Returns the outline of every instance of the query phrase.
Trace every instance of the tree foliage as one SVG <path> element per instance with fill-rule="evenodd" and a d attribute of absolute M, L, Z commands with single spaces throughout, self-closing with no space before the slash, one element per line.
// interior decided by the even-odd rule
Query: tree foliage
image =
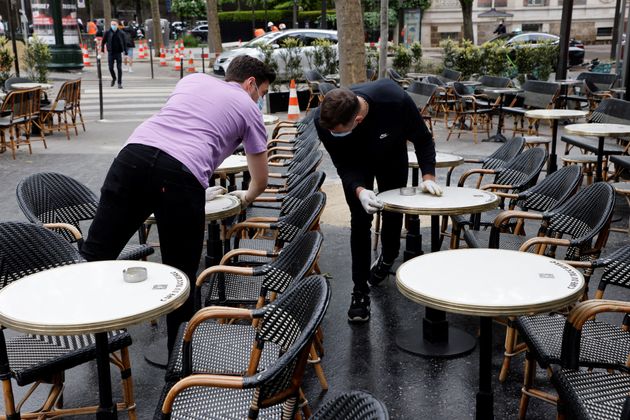
<path fill-rule="evenodd" d="M 200 17 L 206 16 L 206 4 L 205 0 L 172 0 L 171 7 L 171 11 L 179 16 L 184 19 Z"/>
<path fill-rule="evenodd" d="M 13 57 L 8 47 L 8 38 L 0 36 L 0 85 L 4 86 L 4 82 L 12 76 L 11 72 L 13 61 Z"/>

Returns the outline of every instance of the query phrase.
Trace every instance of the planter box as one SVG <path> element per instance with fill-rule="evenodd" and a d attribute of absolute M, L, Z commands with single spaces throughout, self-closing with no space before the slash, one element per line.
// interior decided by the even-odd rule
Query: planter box
<path fill-rule="evenodd" d="M 282 91 L 280 92 L 270 92 L 267 94 L 268 98 L 268 113 L 288 112 L 289 91 Z M 298 101 L 301 111 L 307 110 L 306 109 L 310 95 L 309 90 L 297 90 L 298 97 Z M 311 108 L 318 106 L 318 101 L 316 96 L 311 103 Z"/>

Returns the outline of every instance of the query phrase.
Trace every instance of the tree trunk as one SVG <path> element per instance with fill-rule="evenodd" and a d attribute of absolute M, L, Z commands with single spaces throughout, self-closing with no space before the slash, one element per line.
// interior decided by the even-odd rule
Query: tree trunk
<path fill-rule="evenodd" d="M 387 78 L 387 48 L 389 28 L 388 27 L 388 0 L 381 0 L 380 9 L 380 31 L 379 60 L 378 75 L 379 79 Z"/>
<path fill-rule="evenodd" d="M 161 19 L 158 0 L 150 0 L 151 12 L 151 16 L 153 23 L 153 44 L 155 47 L 155 51 L 156 57 L 159 57 L 161 48 L 163 47 L 163 40 L 161 26 L 160 21 Z"/>
<path fill-rule="evenodd" d="M 222 44 L 218 14 L 218 4 L 217 0 L 207 0 L 207 9 L 208 31 L 208 49 L 209 53 L 218 53 L 222 52 Z"/>
<path fill-rule="evenodd" d="M 136 19 L 137 23 L 139 23 L 141 26 L 144 22 L 144 21 L 142 17 L 142 8 L 141 1 L 139 0 L 135 0 Z"/>
<path fill-rule="evenodd" d="M 337 0 L 336 5 L 338 28 L 338 34 L 339 68 L 341 84 L 345 86 L 366 81 L 365 45 L 364 44 L 363 18 L 360 0 Z"/>
<path fill-rule="evenodd" d="M 104 23 L 103 32 L 105 32 L 109 26 L 112 18 L 111 8 L 111 4 L 110 0 L 103 0 L 103 13 Z"/>
<path fill-rule="evenodd" d="M 470 40 L 474 45 L 474 34 L 473 29 L 472 18 L 473 0 L 459 0 L 462 8 L 463 22 L 463 39 Z"/>

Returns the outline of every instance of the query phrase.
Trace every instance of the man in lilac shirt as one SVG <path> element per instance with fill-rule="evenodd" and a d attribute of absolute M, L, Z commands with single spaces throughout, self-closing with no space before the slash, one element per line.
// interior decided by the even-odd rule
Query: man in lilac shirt
<path fill-rule="evenodd" d="M 205 74 L 194 74 L 186 77 L 179 82 L 164 107 L 135 130 L 112 164 L 102 187 L 98 210 L 81 251 L 87 261 L 104 260 L 115 260 L 125 245 L 150 214 L 154 212 L 157 223 L 163 263 L 176 267 L 187 274 L 193 291 L 202 250 L 205 222 L 205 202 L 209 179 L 218 165 L 242 143 L 246 152 L 251 181 L 247 191 L 239 190 L 233 192 L 245 207 L 264 191 L 267 184 L 267 136 L 259 106 L 271 83 L 275 80 L 275 73 L 259 60 L 248 56 L 238 56 L 230 64 L 224 81 Z M 180 324 L 190 319 L 193 311 L 192 292 L 187 302 L 181 307 L 167 316 L 168 348 L 170 353 Z"/>

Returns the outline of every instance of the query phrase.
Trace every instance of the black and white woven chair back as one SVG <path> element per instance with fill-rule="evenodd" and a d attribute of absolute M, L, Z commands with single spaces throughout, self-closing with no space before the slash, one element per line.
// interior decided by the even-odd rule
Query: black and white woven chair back
<path fill-rule="evenodd" d="M 287 193 L 282 202 L 280 216 L 289 214 L 307 198 L 320 189 L 325 179 L 325 173 L 321 171 L 315 171 L 304 178 Z"/>
<path fill-rule="evenodd" d="M 275 343 L 282 349 L 282 354 L 276 363 L 254 376 L 260 384 L 256 391 L 257 406 L 261 408 L 274 404 L 274 397 L 285 392 L 297 393 L 297 384 L 294 378 L 301 375 L 307 360 L 312 337 L 323 319 L 330 300 L 330 290 L 328 282 L 322 275 L 308 277 L 296 282 L 274 302 L 263 308 L 266 312 L 256 334 L 257 340 Z M 293 413 L 295 409 L 295 399 L 291 399 L 285 405 L 285 412 Z M 245 378 L 245 387 L 250 378 Z"/>
<path fill-rule="evenodd" d="M 77 263 L 84 261 L 79 253 L 71 244 L 63 239 L 57 234 L 39 225 L 19 222 L 2 222 L 0 226 L 0 289 L 14 281 L 31 274 L 55 267 Z"/>
<path fill-rule="evenodd" d="M 325 404 L 312 415 L 311 420 L 389 420 L 389 416 L 386 408 L 384 404 L 369 393 L 362 391 L 351 391 L 340 395 Z"/>
<path fill-rule="evenodd" d="M 524 105 L 533 108 L 545 109 L 553 102 L 560 89 L 560 85 L 556 83 L 534 80 L 528 80 L 523 85 L 524 95 Z"/>
<path fill-rule="evenodd" d="M 429 83 L 417 82 L 413 82 L 406 91 L 411 96 L 414 101 L 415 105 L 420 109 L 424 108 L 431 100 L 433 97 L 437 88 L 437 85 Z"/>
<path fill-rule="evenodd" d="M 312 70 L 307 70 L 304 72 L 304 76 L 308 83 L 309 82 L 319 82 L 324 81 L 324 80 L 323 76 L 316 70 L 314 70 L 310 69 Z"/>
<path fill-rule="evenodd" d="M 630 124 L 630 103 L 624 100 L 612 98 L 608 98 L 601 101 L 600 103 L 592 113 L 589 119 L 590 122 L 595 123 L 624 124 Z"/>
<path fill-rule="evenodd" d="M 315 263 L 323 242 L 323 236 L 320 232 L 314 231 L 304 233 L 289 244 L 285 246 L 276 260 L 265 266 L 254 268 L 254 274 L 259 271 L 264 273 L 262 284 L 265 296 L 267 291 L 282 293 L 295 281 L 307 275 Z"/>
<path fill-rule="evenodd" d="M 547 154 L 545 150 L 541 148 L 532 148 L 516 156 L 501 168 L 495 177 L 494 183 L 502 185 L 510 185 L 514 186 L 513 191 L 519 192 L 524 190 L 535 184 L 546 160 Z"/>
<path fill-rule="evenodd" d="M 304 232 L 310 230 L 318 220 L 324 208 L 326 201 L 326 195 L 322 192 L 316 192 L 309 197 L 299 206 L 286 216 L 279 219 L 278 224 L 278 233 L 277 238 L 278 242 L 283 243 L 290 242 L 297 237 L 300 232 Z"/>
<path fill-rule="evenodd" d="M 441 74 L 441 77 L 449 81 L 456 81 L 460 80 L 462 73 L 458 71 L 452 69 L 446 68 L 444 68 Z"/>
<path fill-rule="evenodd" d="M 314 152 L 310 153 L 310 155 L 304 159 L 291 169 L 287 174 L 287 189 L 291 189 L 294 184 L 300 180 L 302 175 L 309 174 L 316 170 L 322 160 L 323 156 L 323 152 L 320 150 L 315 150 Z"/>
<path fill-rule="evenodd" d="M 71 177 L 57 173 L 38 173 L 29 176 L 20 181 L 16 189 L 18 205 L 29 221 L 44 223 L 68 223 L 80 229 L 79 222 L 83 220 L 89 220 L 95 217 L 98 201 L 96 195 L 87 187 Z M 59 232 L 67 241 L 74 242 L 75 238 L 65 230 L 60 230 Z"/>
<path fill-rule="evenodd" d="M 565 201 L 576 192 L 582 180 L 582 171 L 580 166 L 576 165 L 566 166 L 546 177 L 540 182 L 522 193 L 516 205 L 526 211 L 546 212 L 551 210 Z"/>
<path fill-rule="evenodd" d="M 435 76 L 428 76 L 423 80 L 427 83 L 433 84 L 439 87 L 445 87 L 446 85 L 442 80 Z"/>
<path fill-rule="evenodd" d="M 587 258 L 593 258 L 593 256 L 584 256 L 584 251 L 591 247 L 592 240 L 608 225 L 614 208 L 615 196 L 614 188 L 609 184 L 602 182 L 597 182 L 579 191 L 563 204 L 552 211 L 543 215 L 548 221 L 547 227 L 543 226 L 545 236 L 552 237 L 570 237 L 572 242 L 566 254 L 565 259 L 572 260 Z"/>
<path fill-rule="evenodd" d="M 504 88 L 509 86 L 512 81 L 508 78 L 504 77 L 492 76 L 485 75 L 478 79 L 482 86 L 491 87 Z"/>
<path fill-rule="evenodd" d="M 474 89 L 459 82 L 454 82 L 453 85 L 453 89 L 457 97 L 460 97 L 466 95 L 471 95 L 474 93 Z"/>
<path fill-rule="evenodd" d="M 608 284 L 616 285 L 621 287 L 630 288 L 630 245 L 623 246 L 608 256 L 600 258 L 597 262 L 594 263 L 594 266 L 604 266 L 605 268 L 604 272 L 602 275 L 598 288 L 603 291 Z"/>
<path fill-rule="evenodd" d="M 494 152 L 484 160 L 482 167 L 484 169 L 500 169 L 508 162 L 523 151 L 525 141 L 523 137 L 515 137 L 508 140 L 504 143 Z"/>

